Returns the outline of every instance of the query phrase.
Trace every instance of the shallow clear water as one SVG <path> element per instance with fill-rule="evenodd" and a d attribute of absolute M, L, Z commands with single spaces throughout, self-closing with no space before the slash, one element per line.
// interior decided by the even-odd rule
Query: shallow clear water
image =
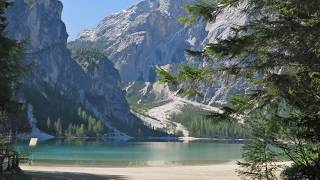
<path fill-rule="evenodd" d="M 30 149 L 25 143 L 18 143 L 16 147 L 18 151 L 28 154 L 35 165 L 62 165 L 79 166 L 83 165 L 88 166 L 103 166 L 107 167 L 112 166 L 150 166 L 199 165 L 223 163 L 236 160 L 241 158 L 241 144 L 237 144 L 216 142 L 191 142 L 187 143 L 179 142 L 117 142 L 99 141 L 77 140 L 70 141 L 64 140 L 52 140 L 54 141 L 41 142 L 34 149 Z"/>

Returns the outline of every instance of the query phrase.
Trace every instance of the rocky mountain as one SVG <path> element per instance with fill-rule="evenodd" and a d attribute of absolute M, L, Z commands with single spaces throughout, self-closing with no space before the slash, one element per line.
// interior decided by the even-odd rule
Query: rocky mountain
<path fill-rule="evenodd" d="M 173 71 L 177 70 L 177 64 L 186 63 L 190 63 L 197 66 L 204 67 L 217 65 L 213 62 L 207 61 L 189 56 L 184 52 L 187 49 L 201 50 L 207 43 L 232 36 L 231 26 L 245 24 L 250 18 L 242 11 L 246 5 L 245 0 L 236 8 L 227 8 L 220 13 L 215 22 L 209 23 L 198 22 L 188 29 L 178 22 L 178 18 L 186 15 L 184 8 L 184 3 L 189 3 L 193 1 L 175 0 L 143 0 L 140 3 L 120 12 L 107 17 L 101 21 L 97 27 L 93 29 L 85 30 L 79 33 L 78 38 L 74 41 L 69 43 L 69 47 L 93 47 L 99 50 L 108 56 L 111 61 L 115 63 L 115 68 L 119 70 L 123 85 L 127 92 L 127 98 L 132 108 L 137 111 L 165 123 L 173 114 L 180 113 L 184 106 L 190 105 L 211 111 L 217 111 L 211 106 L 219 106 L 226 103 L 227 95 L 240 92 L 244 93 L 249 85 L 244 80 L 231 80 L 228 85 L 218 79 L 224 74 L 217 74 L 214 78 L 215 82 L 211 84 L 205 84 L 200 88 L 203 96 L 195 97 L 191 99 L 185 99 L 177 97 L 174 93 L 170 92 L 168 87 L 159 84 L 155 81 L 156 79 L 155 67 L 160 66 Z"/>
<path fill-rule="evenodd" d="M 41 133 L 43 138 L 49 138 L 49 135 L 44 134 L 44 131 L 48 132 L 52 131 L 46 126 L 49 120 L 54 121 L 61 120 L 62 124 L 62 128 L 66 128 L 71 123 L 81 123 L 77 118 L 77 109 L 82 108 L 89 112 L 91 115 L 104 122 L 104 125 L 110 129 L 109 133 L 126 138 L 129 136 L 140 136 L 149 135 L 154 132 L 146 127 L 136 116 L 131 113 L 123 92 L 120 87 L 120 78 L 113 66 L 106 58 L 101 56 L 95 57 L 95 62 L 91 62 L 92 58 L 90 54 L 86 54 L 87 60 L 72 59 L 69 51 L 67 48 L 67 39 L 68 35 L 64 24 L 61 19 L 61 14 L 63 7 L 62 3 L 57 0 L 14 0 L 7 12 L 8 26 L 7 28 L 8 36 L 24 43 L 26 49 L 26 53 L 24 61 L 25 65 L 30 71 L 24 74 L 22 81 L 22 87 L 19 93 L 19 99 L 27 104 L 26 108 L 28 112 L 29 121 L 33 127 L 33 135 L 39 136 Z"/>
<path fill-rule="evenodd" d="M 103 19 L 95 29 L 85 30 L 80 33 L 76 41 L 69 43 L 69 46 L 85 47 L 92 46 L 103 51 L 114 63 L 116 68 L 120 73 L 122 81 L 126 83 L 137 81 L 154 82 L 156 78 L 155 66 L 177 63 L 185 61 L 184 50 L 192 45 L 189 44 L 196 44 L 196 40 L 187 36 L 191 33 L 178 22 L 178 18 L 184 16 L 185 12 L 183 8 L 183 0 L 146 0 L 121 12 L 114 14 Z"/>
<path fill-rule="evenodd" d="M 249 18 L 242 10 L 246 5 L 245 1 L 237 8 L 227 8 L 218 16 L 215 22 L 206 24 L 200 22 L 194 25 L 190 28 L 186 28 L 178 20 L 178 18 L 186 16 L 184 9 L 184 4 L 190 2 L 185 0 L 144 0 L 138 4 L 120 12 L 107 17 L 101 21 L 95 29 L 85 30 L 79 33 L 78 38 L 74 41 L 69 43 L 69 47 L 93 47 L 100 50 L 108 56 L 115 64 L 115 68 L 119 70 L 122 81 L 126 85 L 135 82 L 148 82 L 154 84 L 156 79 L 155 66 L 165 66 L 171 69 L 176 64 L 195 61 L 194 57 L 188 56 L 185 52 L 186 49 L 202 49 L 205 44 L 220 39 L 226 38 L 232 34 L 231 30 L 231 26 L 244 24 Z M 238 91 L 244 82 L 238 82 L 241 83 L 230 87 L 223 87 L 222 83 L 215 84 L 210 87 L 203 87 L 204 98 L 198 98 L 197 101 L 210 105 L 218 103 L 225 103 L 225 96 L 230 91 Z M 197 64 L 201 66 L 211 66 L 215 64 L 208 62 L 198 61 Z"/>

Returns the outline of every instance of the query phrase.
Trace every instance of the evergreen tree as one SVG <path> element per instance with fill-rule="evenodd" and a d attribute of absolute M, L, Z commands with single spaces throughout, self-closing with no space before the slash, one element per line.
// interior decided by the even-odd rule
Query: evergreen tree
<path fill-rule="evenodd" d="M 86 111 L 82 111 L 81 117 L 83 120 L 87 120 L 87 115 Z"/>
<path fill-rule="evenodd" d="M 51 122 L 50 117 L 48 117 L 47 122 L 47 129 L 50 130 L 51 126 Z"/>
<path fill-rule="evenodd" d="M 54 129 L 56 133 L 58 136 L 62 136 L 63 135 L 63 131 L 61 123 L 61 119 L 59 117 L 56 122 L 54 124 Z"/>
<path fill-rule="evenodd" d="M 80 106 L 77 110 L 77 113 L 78 117 L 81 117 L 81 114 L 82 110 Z"/>
<path fill-rule="evenodd" d="M 22 71 L 22 66 L 21 62 L 23 51 L 22 45 L 16 41 L 8 38 L 5 32 L 6 27 L 6 23 L 5 13 L 10 3 L 6 0 L 0 0 L 0 136 L 3 134 L 11 133 L 12 126 L 17 126 L 17 124 L 12 124 L 13 120 L 10 117 L 11 114 L 17 116 L 17 111 L 20 109 L 14 97 L 14 93 L 17 87 L 17 82 L 20 75 Z M 12 150 L 11 142 L 7 142 L 6 138 L 1 137 L 0 143 L 0 147 L 3 152 L 4 148 L 8 154 L 8 152 L 15 154 L 18 154 Z M 17 171 L 20 167 L 15 167 Z"/>
<path fill-rule="evenodd" d="M 299 0 L 249 0 L 245 1 L 239 0 L 202 0 L 193 5 L 187 5 L 186 10 L 190 13 L 189 17 L 180 19 L 190 25 L 198 20 L 213 21 L 223 8 L 235 7 L 242 3 L 247 3 L 245 11 L 251 18 L 246 25 L 233 27 L 234 35 L 209 44 L 201 51 L 188 50 L 189 54 L 202 57 L 209 61 L 230 61 L 230 63 L 217 63 L 217 66 L 200 69 L 184 66 L 177 75 L 173 75 L 160 68 L 158 70 L 161 82 L 179 84 L 182 94 L 200 95 L 197 84 L 205 83 L 217 73 L 224 73 L 226 81 L 231 78 L 243 78 L 255 85 L 259 88 L 246 94 L 230 97 L 230 105 L 223 108 L 224 114 L 213 114 L 211 118 L 217 120 L 226 119 L 236 121 L 241 117 L 252 129 L 253 140 L 244 149 L 244 162 L 239 163 L 243 168 L 239 173 L 253 179 L 276 179 L 275 174 L 278 168 L 272 162 L 281 160 L 280 156 L 283 155 L 295 164 L 285 168 L 282 177 L 289 179 L 320 179 L 320 63 L 320 4 L 318 0 L 303 1 Z"/>
<path fill-rule="evenodd" d="M 0 135 L 5 132 L 9 129 L 8 116 L 6 112 L 4 111 L 0 111 Z M 0 140 L 0 144 L 1 146 L 1 142 Z"/>
<path fill-rule="evenodd" d="M 85 130 L 85 126 L 86 125 L 82 124 L 79 126 L 78 133 L 77 132 L 78 136 L 81 136 L 79 137 L 84 136 L 85 136 L 86 128 Z"/>
<path fill-rule="evenodd" d="M 6 0 L 0 0 L 0 70 L 1 68 L 0 75 L 0 111 L 4 111 L 11 112 L 17 110 L 17 104 L 14 99 L 14 91 L 17 86 L 17 81 L 21 73 L 22 69 L 21 62 L 23 51 L 22 46 L 18 42 L 7 37 L 5 32 L 6 24 L 5 12 L 10 3 Z"/>

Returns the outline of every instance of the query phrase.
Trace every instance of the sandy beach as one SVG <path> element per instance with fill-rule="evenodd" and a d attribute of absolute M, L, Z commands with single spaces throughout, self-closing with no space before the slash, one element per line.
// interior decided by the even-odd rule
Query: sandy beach
<path fill-rule="evenodd" d="M 235 171 L 238 166 L 234 163 L 227 163 L 225 164 L 210 165 L 198 166 L 185 166 L 163 167 L 136 167 L 114 168 L 104 168 L 82 167 L 65 167 L 51 166 L 47 167 L 43 166 L 22 166 L 22 168 L 26 174 L 31 175 L 33 179 L 42 180 L 62 180 L 66 179 L 85 180 L 227 180 L 240 180 Z"/>

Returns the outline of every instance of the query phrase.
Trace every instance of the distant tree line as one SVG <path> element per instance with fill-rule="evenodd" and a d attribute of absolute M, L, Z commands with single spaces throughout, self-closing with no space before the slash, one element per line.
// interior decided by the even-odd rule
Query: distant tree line
<path fill-rule="evenodd" d="M 60 117 L 57 120 L 53 121 L 48 117 L 47 122 L 47 128 L 52 130 L 55 134 L 56 136 L 61 137 L 98 137 L 102 136 L 107 132 L 106 129 L 101 120 L 99 120 L 94 117 L 89 113 L 80 107 L 77 110 L 77 114 L 79 118 L 80 121 L 76 123 L 74 122 L 69 122 L 69 124 L 65 127 L 63 127 Z"/>
<path fill-rule="evenodd" d="M 171 115 L 171 120 L 183 124 L 187 128 L 191 136 L 197 137 L 220 138 L 241 139 L 245 139 L 250 137 L 250 133 L 245 125 L 240 123 L 227 121 L 223 122 L 218 122 L 218 123 L 207 118 L 210 112 L 188 105 L 190 106 L 186 106 L 182 109 L 182 113 L 179 113 Z"/>

